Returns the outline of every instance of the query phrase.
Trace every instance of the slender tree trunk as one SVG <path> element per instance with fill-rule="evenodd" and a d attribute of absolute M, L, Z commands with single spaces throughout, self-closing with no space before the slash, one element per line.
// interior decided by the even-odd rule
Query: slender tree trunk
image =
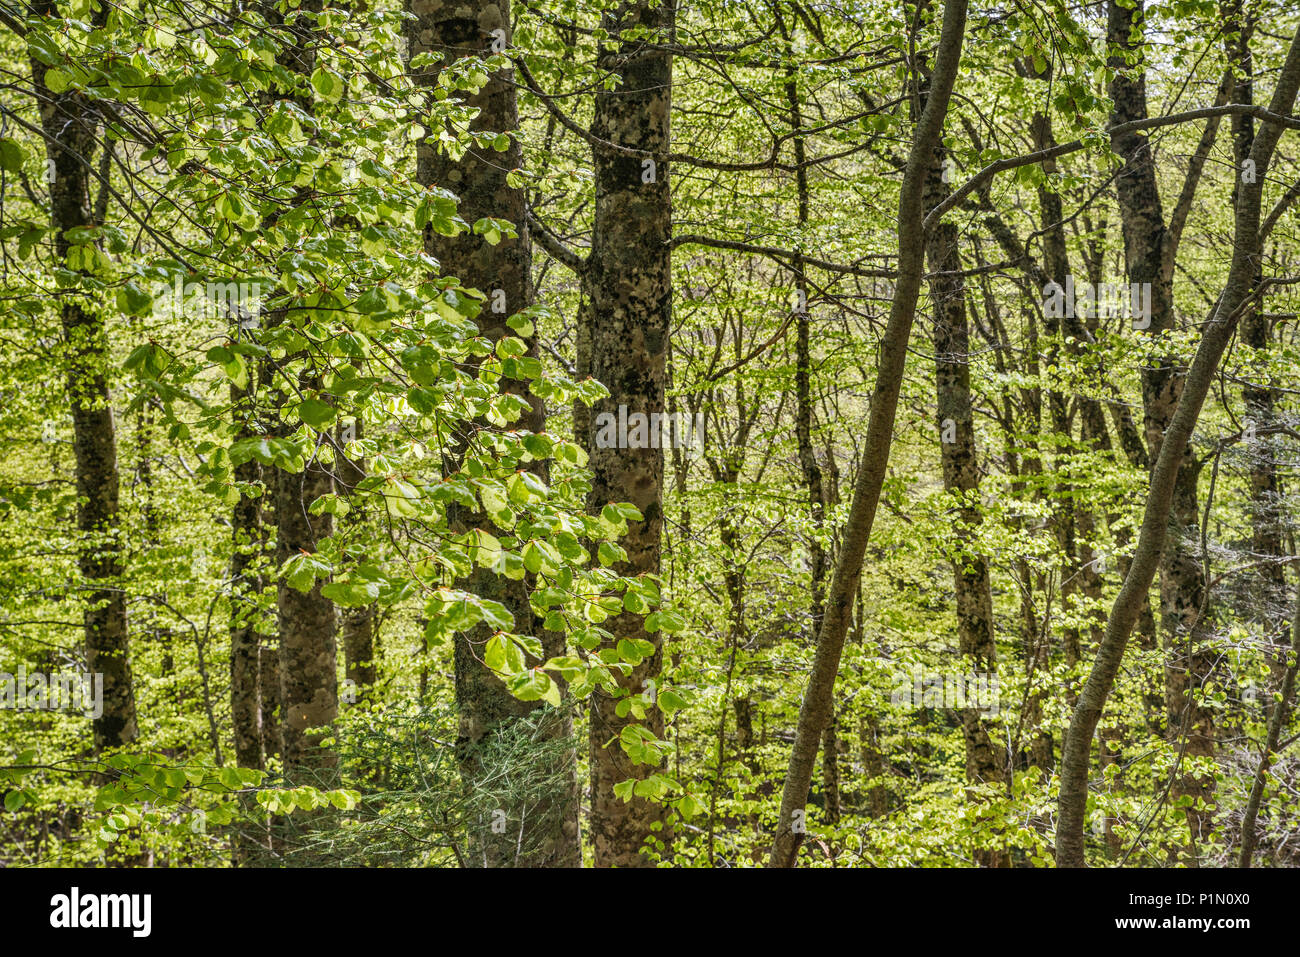
<path fill-rule="evenodd" d="M 804 136 L 797 133 L 792 142 L 796 170 L 797 206 L 797 221 L 800 228 L 800 244 L 793 262 L 796 287 L 796 403 L 795 428 L 800 464 L 807 490 L 813 533 L 810 546 L 811 564 L 811 608 L 812 634 L 817 634 L 821 622 L 827 559 L 820 535 L 824 520 L 825 502 L 822 471 L 817 461 L 812 438 L 813 411 L 811 390 L 812 366 L 810 343 L 810 291 L 802 255 L 802 232 L 809 218 L 809 191 Z M 796 132 L 802 129 L 802 108 L 796 77 L 788 70 L 785 91 L 791 115 L 791 126 Z M 784 36 L 786 32 L 784 22 L 777 19 Z"/>
<path fill-rule="evenodd" d="M 874 715 L 867 715 L 860 722 L 860 750 L 866 778 L 871 779 L 881 778 L 885 772 L 885 764 L 879 741 L 879 721 Z M 888 788 L 878 782 L 868 788 L 867 814 L 872 818 L 884 817 L 888 811 Z"/>
<path fill-rule="evenodd" d="M 349 607 L 340 609 L 340 626 L 345 665 L 345 677 L 350 683 L 350 695 L 354 694 L 357 700 L 365 700 L 371 695 L 377 676 L 375 638 L 376 634 L 376 605 L 371 604 L 359 607 Z M 340 492 L 351 497 L 358 484 L 366 477 L 366 464 L 363 458 L 353 459 L 345 453 L 348 442 L 363 439 L 363 426 L 359 417 L 338 433 L 340 453 L 336 455 L 337 484 Z M 356 502 L 343 520 L 356 527 L 364 524 L 366 518 Z"/>
<path fill-rule="evenodd" d="M 575 380 L 581 382 L 591 377 L 592 357 L 592 330 L 595 322 L 591 310 L 591 298 L 588 291 L 585 270 L 579 280 L 581 292 L 575 319 Z M 575 442 L 590 456 L 591 423 L 590 408 L 580 399 L 575 397 L 572 403 L 573 430 Z"/>
<path fill-rule="evenodd" d="M 898 227 L 899 245 L 898 271 L 888 324 L 881 342 L 878 372 L 866 438 L 856 477 L 850 513 L 828 595 L 814 662 L 802 704 L 783 791 L 780 814 L 768 867 L 792 867 L 806 832 L 803 817 L 821 736 L 831 716 L 835 683 L 849 619 L 886 470 L 910 335 L 924 269 L 925 235 L 923 226 L 925 182 L 940 140 L 963 43 L 967 9 L 966 0 L 949 0 L 944 6 L 943 24 L 927 99 L 916 126 L 900 193 Z"/>
<path fill-rule="evenodd" d="M 230 628 L 231 652 L 230 670 L 231 690 L 231 710 L 236 762 L 239 767 L 263 768 L 261 724 L 261 701 L 259 691 L 259 637 L 256 630 L 256 615 L 253 603 L 260 588 L 255 575 L 248 571 L 258 543 L 256 536 L 260 530 L 254 519 L 250 521 L 249 513 L 257 514 L 257 500 L 241 498 L 233 512 L 232 601 Z M 236 481 L 256 481 L 245 467 L 236 470 Z"/>
<path fill-rule="evenodd" d="M 231 715 L 236 765 L 240 767 L 258 769 L 264 768 L 262 742 L 262 704 L 259 686 L 260 680 L 258 617 L 256 602 L 264 584 L 257 566 L 258 557 L 263 556 L 268 544 L 261 520 L 262 498 L 243 493 L 232 509 L 231 606 L 229 629 L 231 646 L 230 669 Z M 256 383 L 250 381 L 248 390 L 231 385 L 232 409 L 240 439 L 258 434 L 254 426 Z M 262 482 L 262 466 L 251 458 L 234 469 L 234 480 L 244 486 L 256 486 Z"/>
<path fill-rule="evenodd" d="M 260 648 L 258 600 L 266 585 L 264 561 L 268 558 L 269 544 L 267 530 L 261 518 L 265 491 L 256 497 L 243 491 L 231 512 L 232 546 L 230 569 L 230 700 L 235 763 L 239 768 L 264 769 L 267 754 L 264 745 L 271 732 L 264 725 L 264 709 L 279 698 L 277 669 L 275 695 L 263 701 L 263 658 L 270 656 Z M 237 867 L 252 862 L 270 837 L 258 821 L 265 822 L 265 814 L 258 812 L 251 793 L 240 796 L 246 819 L 231 830 L 230 838 L 233 864 Z M 255 424 L 257 381 L 250 381 L 248 390 L 231 385 L 232 416 L 240 439 L 260 434 Z M 252 458 L 234 469 L 234 481 L 251 488 L 263 482 L 263 467 Z M 264 376 L 268 370 L 260 362 L 258 372 Z"/>
<path fill-rule="evenodd" d="M 229 627 L 231 647 L 230 668 L 230 700 L 235 762 L 238 767 L 264 769 L 263 702 L 261 692 L 261 658 L 257 600 L 266 585 L 258 562 L 265 557 L 269 545 L 261 517 L 262 498 L 243 494 L 232 509 L 231 606 Z M 230 836 L 233 862 L 237 867 L 250 862 L 265 843 L 267 834 L 256 822 L 266 817 L 257 812 L 251 793 L 240 798 L 247 820 L 233 828 Z M 254 415 L 253 390 L 241 390 L 232 385 L 232 405 L 236 418 Z M 235 468 L 234 477 L 237 482 L 253 485 L 261 482 L 262 466 L 252 459 Z M 246 424 L 240 430 L 240 438 L 256 434 Z"/>
<path fill-rule="evenodd" d="M 282 739 L 281 724 L 283 694 L 280 681 L 279 635 L 262 636 L 259 648 L 258 674 L 261 720 L 262 751 L 266 759 L 281 754 Z M 272 488 L 270 494 L 275 495 Z"/>
<path fill-rule="evenodd" d="M 739 650 L 747 641 L 745 619 L 745 571 L 740 559 L 739 533 L 725 507 L 719 518 L 720 536 L 726 568 L 724 578 L 730 606 L 726 646 L 721 650 L 726 657 L 725 679 L 721 704 L 718 714 L 713 780 L 710 787 L 707 844 L 707 858 L 712 867 L 715 863 L 716 808 L 719 791 L 723 788 L 727 762 L 726 749 L 726 717 L 732 703 L 731 697 Z M 715 481 L 734 486 L 739 470 L 728 465 L 724 471 L 712 462 Z M 741 732 L 738 725 L 737 732 L 737 755 L 739 758 Z M 735 701 L 738 719 L 743 710 Z M 738 457 L 743 458 L 743 448 Z M 752 738 L 752 727 L 748 736 Z"/>
<path fill-rule="evenodd" d="M 260 713 L 261 749 L 264 760 L 280 754 L 282 743 L 281 717 L 283 713 L 283 693 L 280 680 L 279 636 L 271 625 L 276 621 L 272 618 L 263 631 L 258 632 L 258 692 Z M 259 535 L 268 566 L 274 568 L 275 551 L 270 540 L 270 530 L 278 527 L 276 504 L 278 490 L 275 470 L 262 467 L 263 495 L 258 501 L 257 520 L 260 524 Z M 263 572 L 257 576 L 255 583 L 258 595 L 272 586 L 272 576 Z M 273 378 L 273 370 L 268 363 L 259 363 L 263 384 L 269 391 Z"/>
<path fill-rule="evenodd" d="M 335 604 L 323 596 L 319 579 L 304 593 L 290 586 L 281 575 L 277 582 L 277 603 L 280 754 L 288 781 L 331 787 L 337 781 L 338 751 L 324 745 L 338 711 L 337 618 Z M 333 473 L 319 458 L 329 439 L 317 435 L 314 446 L 306 450 L 304 470 L 298 474 L 277 468 L 267 479 L 274 495 L 277 533 L 276 556 L 278 569 L 291 557 L 317 552 L 320 541 L 334 533 L 331 514 L 311 515 L 309 509 L 317 499 L 334 491 Z M 299 20 L 289 27 L 278 9 L 268 5 L 262 9 L 270 22 L 284 26 L 294 40 L 283 48 L 279 58 L 282 68 L 305 79 L 315 70 L 314 43 L 318 41 Z M 276 401 L 275 431 L 286 437 L 295 430 L 278 412 L 289 394 L 315 394 L 322 390 L 321 376 L 311 367 L 312 357 L 293 353 L 283 360 L 281 376 L 296 376 L 296 382 L 279 382 L 280 399 Z M 285 323 L 288 306 L 267 315 L 268 326 Z M 292 97 L 297 106 L 309 112 L 315 107 L 309 94 Z M 297 373 L 291 371 L 300 361 L 303 366 Z"/>
<path fill-rule="evenodd" d="M 1056 865 L 1084 867 L 1084 830 L 1089 760 L 1094 733 L 1123 657 L 1125 647 L 1160 562 L 1182 461 L 1219 363 L 1243 311 L 1259 290 L 1255 281 L 1259 260 L 1262 189 L 1282 128 L 1275 124 L 1265 124 L 1252 146 L 1250 158 L 1259 172 L 1255 182 L 1244 184 L 1238 191 L 1234 219 L 1234 254 L 1227 281 L 1209 319 L 1154 466 L 1134 558 L 1107 621 L 1105 635 L 1067 731 L 1062 761 L 1057 823 Z M 1293 40 L 1268 110 L 1276 114 L 1290 114 L 1300 82 L 1300 31 Z"/>

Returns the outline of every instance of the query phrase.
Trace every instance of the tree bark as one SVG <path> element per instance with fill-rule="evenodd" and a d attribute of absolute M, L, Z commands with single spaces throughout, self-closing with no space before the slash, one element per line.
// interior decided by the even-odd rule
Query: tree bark
<path fill-rule="evenodd" d="M 1211 659 L 1204 646 L 1210 635 L 1208 597 L 1197 542 L 1199 464 L 1188 448 L 1180 451 L 1169 538 L 1161 557 L 1160 576 L 1161 623 L 1166 657 L 1166 688 L 1167 736 L 1177 746 L 1187 737 L 1186 756 L 1212 758 L 1214 751 L 1214 713 L 1200 701 L 1198 691 L 1207 679 Z M 1116 181 L 1129 281 L 1151 286 L 1150 333 L 1157 334 L 1174 328 L 1171 272 L 1165 268 L 1172 236 L 1166 225 L 1149 137 L 1133 131 L 1112 137 L 1112 146 L 1125 163 Z M 1149 460 L 1156 462 L 1185 382 L 1173 358 L 1164 358 L 1142 369 L 1144 419 Z M 1145 66 L 1129 67 L 1119 52 L 1109 62 L 1117 71 L 1111 86 L 1113 125 L 1147 118 Z M 1198 803 L 1188 810 L 1188 857 L 1195 860 L 1194 848 L 1210 825 L 1209 812 L 1198 809 L 1213 799 L 1213 777 L 1184 772 L 1174 781 L 1173 797 L 1190 797 Z M 1111 1 L 1108 6 L 1108 42 L 1122 52 L 1142 50 L 1143 8 Z"/>
<path fill-rule="evenodd" d="M 277 582 L 277 603 L 280 755 L 288 782 L 333 787 L 338 776 L 338 753 L 324 744 L 338 711 L 337 620 L 335 604 L 321 594 L 322 582 L 318 579 L 306 593 L 291 587 L 281 576 Z M 330 514 L 310 515 L 309 508 L 315 500 L 334 491 L 333 474 L 319 457 L 328 440 L 317 434 L 313 446 L 304 451 L 305 467 L 300 474 L 275 468 L 273 479 L 277 533 L 276 556 L 278 569 L 292 556 L 317 553 L 319 542 L 333 534 L 333 518 Z M 283 437 L 295 431 L 279 414 L 286 395 L 319 393 L 323 384 L 319 373 L 312 369 L 312 356 L 292 353 L 281 362 L 282 377 L 296 376 L 296 382 L 280 382 L 274 429 Z M 293 40 L 285 45 L 278 58 L 283 69 L 306 78 L 313 72 L 315 61 L 314 43 L 318 40 L 300 20 L 285 28 Z M 266 4 L 262 9 L 270 22 L 284 26 L 284 18 L 277 8 Z M 268 326 L 284 323 L 290 306 L 267 315 Z M 307 112 L 315 108 L 310 95 L 298 95 L 292 100 Z M 299 361 L 303 367 L 295 373 L 291 371 Z"/>
<path fill-rule="evenodd" d="M 282 699 L 281 729 L 283 762 L 288 779 L 327 786 L 331 785 L 338 765 L 338 752 L 321 744 L 329 732 L 311 730 L 330 726 L 337 717 L 336 609 L 332 601 L 322 596 L 319 579 L 306 594 L 280 580 L 277 589 L 277 612 L 279 636 L 279 675 Z M 307 510 L 313 501 L 334 491 L 333 475 L 317 458 L 320 442 L 302 474 L 277 469 L 277 564 L 280 568 L 288 558 L 303 553 L 316 553 L 320 541 L 333 533 L 333 523 L 330 514 L 312 515 Z"/>
<path fill-rule="evenodd" d="M 880 357 L 868 428 L 856 477 L 850 513 L 828 595 L 812 670 L 802 704 L 783 791 L 779 822 L 767 866 L 793 867 L 804 836 L 803 815 L 821 736 L 830 718 L 836 677 L 853 603 L 887 465 L 910 334 L 923 275 L 926 236 L 923 229 L 925 183 L 942 131 L 961 54 L 967 10 L 966 0 L 949 0 L 944 6 L 943 23 L 928 96 L 915 129 L 900 194 L 898 225 L 899 247 L 898 271 L 888 324 L 880 345 Z"/>
<path fill-rule="evenodd" d="M 263 584 L 255 566 L 258 557 L 267 548 L 266 536 L 260 519 L 261 499 L 242 493 L 232 510 L 231 607 L 229 630 L 231 645 L 230 672 L 231 715 L 236 765 L 240 767 L 259 769 L 263 767 L 261 698 L 259 690 L 259 652 L 260 638 L 257 631 L 256 601 Z M 234 469 L 235 482 L 252 485 L 262 481 L 262 469 L 259 463 L 252 459 Z M 236 418 L 252 415 L 251 393 L 232 385 L 231 392 Z M 242 427 L 239 436 L 245 438 L 255 434 L 250 428 Z"/>
<path fill-rule="evenodd" d="M 377 679 L 376 650 L 375 646 L 377 611 L 374 604 L 358 607 L 348 607 L 340 609 L 340 627 L 345 664 L 344 673 L 357 700 L 367 700 Z M 353 420 L 349 435 L 340 429 L 336 458 L 337 482 L 340 492 L 351 497 L 358 484 L 366 477 L 366 464 L 363 458 L 354 459 L 346 454 L 347 442 L 363 439 L 363 426 L 359 417 Z M 364 524 L 365 517 L 356 501 L 344 520 L 355 528 Z"/>
<path fill-rule="evenodd" d="M 589 445 L 593 480 L 588 502 L 594 510 L 609 502 L 629 502 L 641 512 L 642 521 L 628 521 L 629 533 L 621 542 L 629 558 L 614 569 L 625 576 L 656 575 L 661 567 L 663 460 L 662 448 L 598 448 L 594 424 L 602 412 L 617 415 L 619 406 L 648 415 L 664 411 L 666 361 L 671 313 L 671 197 L 666 154 L 669 148 L 672 55 L 663 47 L 675 41 L 675 0 L 632 0 L 604 13 L 602 24 L 610 39 L 599 49 L 598 66 L 615 84 L 597 92 L 592 132 L 606 141 L 654 154 L 643 158 L 594 147 L 596 197 L 588 280 L 592 316 L 598 318 L 591 331 L 591 372 L 611 393 L 592 408 L 593 435 Z M 666 840 L 664 806 L 636 797 L 626 803 L 614 795 L 614 785 L 629 778 L 644 779 L 654 768 L 632 764 L 617 743 L 621 731 L 635 719 L 616 715 L 617 699 L 598 688 L 590 711 L 591 825 L 596 866 L 646 866 L 652 859 L 642 851 L 648 839 Z M 619 681 L 620 687 L 636 695 L 662 671 L 662 632 L 647 634 L 642 616 L 623 612 L 605 625 L 616 639 L 646 639 L 655 651 Z M 655 31 L 655 42 L 621 39 L 622 32 L 639 27 Z M 647 713 L 646 728 L 662 737 L 664 716 L 657 708 Z"/>

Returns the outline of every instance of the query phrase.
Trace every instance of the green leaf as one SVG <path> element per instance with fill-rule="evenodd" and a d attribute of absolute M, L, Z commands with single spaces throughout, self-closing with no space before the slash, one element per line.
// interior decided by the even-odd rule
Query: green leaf
<path fill-rule="evenodd" d="M 514 676 L 507 685 L 512 694 L 523 701 L 544 700 L 556 707 L 560 704 L 560 689 L 542 669 L 530 669 Z"/>
<path fill-rule="evenodd" d="M 636 779 L 630 779 L 616 783 L 613 788 L 615 796 L 626 802 L 630 802 L 634 795 L 634 790 L 636 783 Z"/>
<path fill-rule="evenodd" d="M 299 415 L 302 421 L 318 431 L 325 431 L 330 427 L 337 417 L 337 410 L 326 402 L 313 398 L 309 398 L 302 401 L 299 406 Z"/>
<path fill-rule="evenodd" d="M 363 607 L 376 601 L 381 593 L 381 587 L 378 582 L 366 581 L 332 582 L 321 587 L 321 594 L 337 604 L 347 607 Z"/>
<path fill-rule="evenodd" d="M 290 587 L 305 593 L 311 590 L 318 578 L 328 577 L 332 570 L 329 564 L 315 555 L 303 553 L 288 557 L 281 568 L 281 575 Z"/>
<path fill-rule="evenodd" d="M 311 85 L 318 95 L 328 103 L 338 103 L 346 89 L 346 83 L 341 77 L 322 66 L 316 68 L 311 77 Z"/>
<path fill-rule="evenodd" d="M 118 308 L 125 314 L 131 316 L 146 316 L 152 308 L 154 300 L 151 294 L 142 289 L 133 281 L 127 281 L 117 293 L 117 300 Z"/>
<path fill-rule="evenodd" d="M 60 94 L 66 91 L 70 85 L 71 79 L 70 75 L 66 72 L 60 69 L 49 69 L 45 75 L 45 84 L 52 93 Z"/>
<path fill-rule="evenodd" d="M 8 172 L 21 172 L 25 157 L 24 152 L 15 140 L 8 138 L 0 138 L 0 168 Z"/>
<path fill-rule="evenodd" d="M 657 692 L 656 701 L 660 709 L 667 715 L 671 717 L 675 713 L 687 707 L 687 702 L 681 695 L 669 688 L 662 688 Z"/>

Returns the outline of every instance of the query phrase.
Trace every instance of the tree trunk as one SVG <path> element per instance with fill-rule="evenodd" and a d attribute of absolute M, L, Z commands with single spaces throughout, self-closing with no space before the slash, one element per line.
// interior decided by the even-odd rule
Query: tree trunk
<path fill-rule="evenodd" d="M 77 487 L 78 569 L 84 581 L 84 646 L 89 673 L 103 675 L 102 713 L 92 721 L 95 752 L 127 745 L 137 737 L 136 705 L 130 659 L 126 599 L 123 589 L 124 551 L 120 536 L 119 483 L 115 425 L 107 374 L 112 363 L 104 321 L 98 308 L 86 309 L 76 296 L 66 296 L 59 310 L 67 356 L 67 384 L 72 414 Z M 65 231 L 97 226 L 92 204 L 88 169 L 96 146 L 96 113 L 84 95 L 72 88 L 55 95 L 44 82 L 49 67 L 32 57 L 32 80 L 53 175 L 50 185 L 51 215 L 56 260 L 64 264 L 72 245 Z M 96 26 L 103 28 L 109 7 L 103 5 L 92 15 Z M 56 17 L 55 3 L 37 3 L 36 12 Z"/>
<path fill-rule="evenodd" d="M 338 753 L 322 743 L 333 733 L 328 727 L 337 717 L 338 695 L 337 656 L 337 618 L 335 604 L 321 594 L 322 582 L 317 579 L 306 593 L 290 586 L 281 576 L 277 582 L 278 661 L 280 753 L 288 782 L 330 787 L 337 783 Z M 328 440 L 320 435 L 304 457 L 306 465 L 300 474 L 276 468 L 272 478 L 277 530 L 277 569 L 290 557 L 317 553 L 319 542 L 333 534 L 333 518 L 330 514 L 310 515 L 309 508 L 319 497 L 335 492 L 332 472 L 319 457 Z M 296 362 L 304 363 L 294 382 L 279 382 L 275 431 L 284 437 L 295 431 L 278 412 L 290 394 L 315 394 L 322 390 L 321 376 L 311 368 L 311 356 L 290 354 L 281 362 L 281 375 L 288 379 Z M 313 38 L 299 22 L 289 30 L 295 41 L 285 46 L 279 57 L 281 67 L 306 79 L 314 70 L 315 55 Z M 264 6 L 264 12 L 271 23 L 284 25 L 284 18 L 277 8 Z M 286 322 L 287 307 L 267 315 L 268 326 Z M 308 113 L 314 108 L 310 95 L 298 95 L 293 101 Z"/>
<path fill-rule="evenodd" d="M 1176 748 L 1187 737 L 1186 756 L 1212 757 L 1214 752 L 1213 712 L 1198 700 L 1198 691 L 1208 676 L 1209 657 L 1203 647 L 1209 634 L 1208 597 L 1196 540 L 1199 465 L 1189 449 L 1180 450 L 1169 540 L 1162 553 L 1160 572 L 1161 623 L 1166 654 L 1167 735 Z M 1130 283 L 1151 284 L 1150 332 L 1155 335 L 1173 328 L 1172 285 L 1165 264 L 1170 235 L 1166 226 L 1149 137 L 1136 131 L 1112 137 L 1113 150 L 1125 161 L 1116 183 Z M 1156 462 L 1185 382 L 1173 358 L 1158 360 L 1142 370 L 1144 421 L 1150 461 Z M 1123 55 L 1117 54 L 1109 62 L 1119 70 L 1111 84 L 1113 125 L 1147 118 L 1145 71 L 1140 65 L 1136 76 L 1128 75 Z M 1143 9 L 1111 0 L 1108 6 L 1108 42 L 1124 52 L 1142 49 Z M 1185 796 L 1204 803 L 1213 800 L 1213 777 L 1180 773 L 1172 791 L 1174 799 Z M 1209 824 L 1208 812 L 1188 808 L 1189 855 Z"/>
<path fill-rule="evenodd" d="M 350 683 L 347 703 L 368 699 L 377 678 L 375 639 L 377 614 L 375 604 L 358 607 L 349 607 L 340 609 L 340 626 L 345 665 L 345 677 Z M 356 487 L 366 476 L 366 464 L 363 458 L 353 459 L 345 453 L 348 442 L 362 440 L 363 426 L 359 416 L 346 428 L 340 428 L 338 435 L 339 452 L 336 456 L 337 482 L 341 493 L 351 497 Z M 356 501 L 344 520 L 354 527 L 364 525 L 365 517 Z"/>
<path fill-rule="evenodd" d="M 308 593 L 300 592 L 282 580 L 278 583 L 279 677 L 282 691 L 281 714 L 282 757 L 288 780 L 330 786 L 338 763 L 337 752 L 321 745 L 328 733 L 309 730 L 329 726 L 337 717 L 336 611 L 333 602 L 321 595 L 322 584 L 318 579 Z M 300 474 L 277 469 L 277 567 L 299 553 L 316 553 L 319 541 L 333 533 L 333 523 L 330 514 L 310 515 L 308 509 L 312 502 L 335 489 L 330 469 L 313 459 Z"/>
<path fill-rule="evenodd" d="M 803 817 L 821 735 L 830 719 L 836 678 L 853 603 L 887 465 L 909 339 L 924 269 L 925 233 L 923 226 L 925 181 L 938 147 L 962 48 L 967 9 L 966 0 L 950 0 L 944 6 L 943 24 L 929 93 L 916 127 L 900 193 L 898 225 L 899 247 L 898 272 L 888 324 L 880 345 L 880 357 L 867 434 L 858 467 L 849 517 L 828 595 L 814 662 L 802 704 L 783 791 L 780 814 L 768 867 L 792 867 L 806 832 Z"/>
<path fill-rule="evenodd" d="M 936 368 L 937 420 L 944 488 L 952 502 L 952 557 L 958 641 L 964 672 L 996 677 L 996 648 L 988 557 L 980 552 L 975 541 L 982 520 L 979 467 L 970 383 L 970 341 L 957 225 L 941 222 L 929 234 L 927 244 L 930 295 L 933 307 L 933 342 Z M 1007 771 L 1005 754 L 994 746 L 989 727 L 977 708 L 968 706 L 960 711 L 966 755 L 966 777 L 971 784 L 1004 783 Z M 926 183 L 926 209 L 936 207 L 948 194 L 937 153 Z M 1010 853 L 1004 848 L 977 852 L 976 859 L 981 866 L 1010 867 Z"/>
<path fill-rule="evenodd" d="M 1124 649 L 1161 559 L 1184 454 L 1221 358 L 1242 313 L 1258 290 L 1255 280 L 1261 244 L 1260 237 L 1262 189 L 1282 127 L 1267 123 L 1254 141 L 1249 158 L 1259 172 L 1255 182 L 1244 184 L 1237 194 L 1234 222 L 1234 253 L 1229 275 L 1204 331 L 1154 467 L 1138 541 L 1130 568 L 1110 613 L 1103 641 L 1073 715 L 1065 739 L 1058 806 L 1056 860 L 1058 866 L 1085 866 L 1084 831 L 1088 773 L 1093 735 L 1122 660 Z M 1296 32 L 1269 108 L 1274 114 L 1290 114 L 1300 82 L 1300 34 Z"/>
<path fill-rule="evenodd" d="M 426 228 L 425 249 L 440 262 L 444 274 L 456 276 L 465 287 L 481 290 L 488 298 L 476 320 L 480 334 L 494 343 L 507 335 L 525 340 L 528 356 L 537 357 L 536 335 L 520 336 L 506 324 L 507 318 L 533 304 L 531 245 L 523 190 L 508 185 L 507 174 L 522 165 L 514 75 L 509 69 L 494 73 L 477 93 L 466 96 L 466 104 L 479 110 L 470 130 L 510 134 L 510 147 L 502 153 L 470 147 L 458 162 L 441 153 L 434 142 L 420 142 L 417 153 L 417 182 L 449 188 L 459 196 L 459 215 L 470 224 L 485 216 L 508 220 L 517 230 L 517 238 L 504 237 L 493 247 L 471 232 L 448 238 Z M 534 775 L 557 778 L 562 784 L 537 807 L 524 804 L 499 808 L 505 814 L 504 831 L 480 827 L 472 836 L 468 863 L 486 866 L 581 866 L 575 752 L 567 749 L 558 767 L 538 765 Z M 458 750 L 462 774 L 469 789 L 492 779 L 496 770 L 481 763 L 491 735 L 512 721 L 545 707 L 542 701 L 519 701 L 483 662 L 483 648 L 492 633 L 484 624 L 456 637 L 454 652 L 456 698 L 459 716 Z M 408 23 L 409 56 L 436 51 L 449 63 L 459 58 L 506 51 L 512 34 L 511 12 L 508 3 L 413 0 L 408 9 L 417 17 Z M 513 615 L 518 631 L 541 634 L 546 658 L 564 653 L 564 635 L 543 631 L 531 610 L 532 576 L 516 582 L 487 569 L 477 569 L 457 587 L 503 604 Z M 545 429 L 544 406 L 521 381 L 503 380 L 501 388 L 524 397 L 530 408 L 516 426 L 539 434 Z M 545 742 L 570 738 L 573 729 L 567 707 L 547 715 L 540 728 Z M 478 526 L 501 536 L 510 534 L 494 528 L 486 516 L 463 508 L 449 508 L 449 520 L 458 533 Z M 416 81 L 428 87 L 437 83 L 438 67 L 416 71 Z M 466 447 L 461 445 L 446 466 L 459 469 Z"/>
<path fill-rule="evenodd" d="M 655 31 L 657 44 L 671 44 L 675 36 L 675 0 L 633 0 L 603 15 L 602 24 L 611 39 L 601 47 L 597 65 L 615 81 L 612 89 L 601 89 L 596 96 L 593 131 L 600 138 L 653 156 L 628 155 L 597 146 L 594 151 L 596 201 L 588 275 L 592 317 L 591 372 L 611 393 L 591 409 L 593 426 L 602 412 L 618 415 L 619 406 L 648 415 L 664 412 L 665 368 L 671 313 L 671 198 L 666 154 L 670 143 L 671 53 L 640 38 L 624 41 L 620 34 L 636 27 Z M 626 803 L 614 794 L 614 785 L 630 778 L 643 779 L 654 770 L 650 765 L 633 765 L 617 743 L 622 729 L 635 720 L 616 715 L 617 699 L 597 689 L 590 712 L 591 825 L 596 865 L 626 867 L 650 864 L 642 849 L 649 839 L 666 840 L 664 806 L 637 797 Z M 642 521 L 628 521 L 629 533 L 621 542 L 629 557 L 614 570 L 629 576 L 658 574 L 661 560 L 663 457 L 662 448 L 598 448 L 593 427 L 590 464 L 593 478 L 588 504 L 595 510 L 610 502 L 629 502 L 641 512 Z M 619 680 L 620 686 L 636 694 L 661 673 L 663 633 L 647 634 L 642 616 L 624 612 L 605 624 L 615 639 L 643 639 L 652 643 L 655 652 Z M 663 715 L 657 708 L 648 713 L 645 726 L 658 737 L 663 734 Z"/>
<path fill-rule="evenodd" d="M 231 522 L 232 530 L 230 640 L 231 715 L 236 763 L 238 767 L 260 769 L 264 767 L 262 743 L 262 704 L 259 688 L 260 674 L 256 600 L 264 585 L 256 564 L 267 548 L 266 534 L 261 521 L 262 498 L 243 493 L 232 509 Z M 255 382 L 247 390 L 231 385 L 232 411 L 241 440 L 258 434 L 250 421 L 255 414 Z M 262 466 L 252 458 L 234 469 L 234 480 L 242 485 L 255 485 L 262 481 Z"/>

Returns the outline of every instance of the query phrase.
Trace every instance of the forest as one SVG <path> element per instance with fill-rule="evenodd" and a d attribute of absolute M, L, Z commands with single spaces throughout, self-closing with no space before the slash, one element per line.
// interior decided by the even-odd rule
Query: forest
<path fill-rule="evenodd" d="M 1300 221 L 1300 4 L 1288 0 L 176 0 L 0 0 L 0 868 L 1287 868 L 1300 863 Z"/>

